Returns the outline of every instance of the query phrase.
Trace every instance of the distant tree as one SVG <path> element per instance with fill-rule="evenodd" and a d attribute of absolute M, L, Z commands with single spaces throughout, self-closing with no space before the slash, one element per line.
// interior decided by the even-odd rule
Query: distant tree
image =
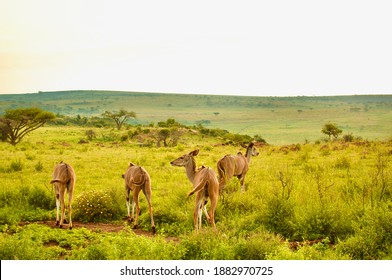
<path fill-rule="evenodd" d="M 77 124 L 80 125 L 86 125 L 86 124 L 88 121 L 87 117 L 82 117 L 78 114 L 76 117 L 76 119 L 75 119 Z"/>
<path fill-rule="evenodd" d="M 120 130 L 123 124 L 130 118 L 136 118 L 136 113 L 131 111 L 131 112 L 121 109 L 119 112 L 114 112 L 104 111 L 106 112 L 102 114 L 103 116 L 114 120 L 116 124 L 118 130 Z"/>
<path fill-rule="evenodd" d="M 164 147 L 172 146 L 176 146 L 179 140 L 183 133 L 182 132 L 182 131 L 177 128 L 163 128 L 159 130 L 156 136 L 157 142 L 157 146 L 160 147 L 162 140 L 163 142 Z"/>
<path fill-rule="evenodd" d="M 90 130 L 85 131 L 85 133 L 89 141 L 92 141 L 95 137 L 96 139 L 96 134 L 94 130 L 90 129 Z"/>
<path fill-rule="evenodd" d="M 4 115 L 0 119 L 0 126 L 1 136 L 2 140 L 11 144 L 14 145 L 18 144 L 27 134 L 43 126 L 47 122 L 56 118 L 55 114 L 38 108 L 22 108 L 16 109 L 6 110 Z"/>
<path fill-rule="evenodd" d="M 321 131 L 323 133 L 329 136 L 329 140 L 331 140 L 331 136 L 334 136 L 332 137 L 337 138 L 343 131 L 336 126 L 336 124 L 332 123 L 329 122 L 324 125 Z"/>
<path fill-rule="evenodd" d="M 354 137 L 352 133 L 348 133 L 348 134 L 343 135 L 343 140 L 346 142 L 352 142 L 354 141 Z"/>
<path fill-rule="evenodd" d="M 165 128 L 163 129 L 161 129 L 158 134 L 158 146 L 160 146 L 160 142 L 163 141 L 164 147 L 167 147 L 168 145 L 167 141 L 170 136 L 170 130 Z"/>
<path fill-rule="evenodd" d="M 254 135 L 253 139 L 258 142 L 263 143 L 267 144 L 265 143 L 267 143 L 265 139 L 260 135 L 256 134 L 257 135 Z"/>
<path fill-rule="evenodd" d="M 181 124 L 177 122 L 174 118 L 170 118 L 165 121 L 161 121 L 157 123 L 158 127 L 176 127 L 181 126 Z"/>

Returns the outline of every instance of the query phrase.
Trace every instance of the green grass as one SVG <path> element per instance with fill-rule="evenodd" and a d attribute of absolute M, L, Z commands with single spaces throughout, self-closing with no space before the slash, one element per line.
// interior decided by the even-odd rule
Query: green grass
<path fill-rule="evenodd" d="M 30 134 L 16 147 L 0 141 L 0 249 L 1 259 L 392 259 L 392 231 L 390 227 L 392 188 L 392 142 L 370 141 L 315 143 L 286 146 L 275 145 L 259 147 L 260 156 L 252 158 L 246 180 L 246 192 L 241 194 L 238 180 L 234 178 L 227 186 L 224 195 L 219 201 L 216 213 L 217 235 L 204 220 L 203 229 L 198 235 L 193 232 L 193 214 L 194 198 L 185 197 L 192 187 L 183 169 L 170 166 L 170 161 L 195 149 L 200 149 L 196 164 L 209 166 L 216 170 L 216 163 L 224 154 L 234 154 L 245 149 L 236 146 L 222 145 L 222 139 L 191 133 L 184 134 L 176 147 L 147 147 L 139 145 L 136 140 L 120 141 L 121 132 L 110 129 L 96 129 L 98 138 L 86 144 L 78 144 L 87 128 L 73 127 L 43 127 Z M 54 165 L 60 161 L 65 161 L 73 166 L 77 176 L 75 189 L 74 212 L 80 221 L 102 221 L 110 223 L 123 223 L 123 218 L 126 214 L 123 174 L 130 162 L 141 165 L 150 173 L 153 192 L 152 200 L 157 233 L 154 238 L 135 236 L 129 228 L 119 233 L 98 233 L 78 228 L 71 230 L 51 229 L 43 225 L 17 226 L 22 221 L 55 220 L 54 194 L 49 183 Z M 77 201 L 90 192 L 96 192 L 103 214 L 95 213 L 93 218 L 77 210 Z M 146 199 L 141 195 L 140 200 L 141 206 L 140 227 L 147 231 L 151 228 Z M 305 242 L 296 250 L 289 249 L 291 242 Z M 167 242 L 167 236 L 179 238 L 177 242 Z M 306 245 L 309 240 L 318 240 L 323 242 Z M 102 136 L 112 134 L 112 140 L 108 141 Z"/>
<path fill-rule="evenodd" d="M 254 97 L 207 95 L 146 93 L 103 91 L 66 91 L 64 92 L 44 92 L 36 94 L 6 95 L 0 95 L 0 113 L 9 108 L 36 106 L 45 110 L 66 115 L 79 115 L 83 116 L 100 115 L 106 110 L 113 111 L 123 109 L 136 112 L 138 118 L 130 122 L 134 124 L 147 124 L 154 122 L 164 121 L 169 118 L 174 118 L 181 123 L 192 125 L 203 120 L 209 122 L 205 125 L 210 128 L 220 128 L 228 130 L 233 133 L 247 134 L 251 136 L 260 135 L 270 144 L 282 144 L 303 143 L 307 141 L 314 142 L 323 136 L 320 131 L 326 122 L 333 122 L 343 129 L 343 134 L 351 133 L 355 136 L 370 140 L 384 140 L 391 137 L 392 101 L 392 95 L 379 95 L 320 97 Z"/>

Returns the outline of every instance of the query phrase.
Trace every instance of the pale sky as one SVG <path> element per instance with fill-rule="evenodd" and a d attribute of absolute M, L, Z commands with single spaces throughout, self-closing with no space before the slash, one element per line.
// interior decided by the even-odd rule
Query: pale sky
<path fill-rule="evenodd" d="M 114 90 L 160 92 L 276 96 L 362 94 L 392 94 L 392 4 L 388 1 L 303 0 L 237 1 L 135 0 L 111 1 L 87 0 L 0 0 L 0 94 L 66 90 Z"/>

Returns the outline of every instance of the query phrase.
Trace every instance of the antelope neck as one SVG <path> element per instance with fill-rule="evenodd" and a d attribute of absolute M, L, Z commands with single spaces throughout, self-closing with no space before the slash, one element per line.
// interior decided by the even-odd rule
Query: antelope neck
<path fill-rule="evenodd" d="M 253 148 L 249 147 L 248 147 L 246 151 L 246 155 L 245 156 L 247 160 L 248 163 L 250 163 L 252 155 L 251 149 Z"/>
<path fill-rule="evenodd" d="M 189 161 L 185 167 L 187 176 L 189 180 L 193 183 L 196 172 L 196 164 L 194 159 L 192 157 L 192 161 Z"/>

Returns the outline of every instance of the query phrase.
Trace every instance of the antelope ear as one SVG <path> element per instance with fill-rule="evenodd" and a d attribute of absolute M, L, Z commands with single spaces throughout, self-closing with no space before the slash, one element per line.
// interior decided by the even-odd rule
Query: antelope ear
<path fill-rule="evenodd" d="M 254 145 L 254 143 L 252 141 L 249 145 L 249 147 L 253 147 Z"/>
<path fill-rule="evenodd" d="M 241 144 L 242 149 L 243 148 L 246 148 L 249 147 L 243 144 Z"/>
<path fill-rule="evenodd" d="M 198 155 L 199 151 L 200 150 L 195 150 L 191 152 L 190 151 L 189 155 L 194 156 Z"/>

